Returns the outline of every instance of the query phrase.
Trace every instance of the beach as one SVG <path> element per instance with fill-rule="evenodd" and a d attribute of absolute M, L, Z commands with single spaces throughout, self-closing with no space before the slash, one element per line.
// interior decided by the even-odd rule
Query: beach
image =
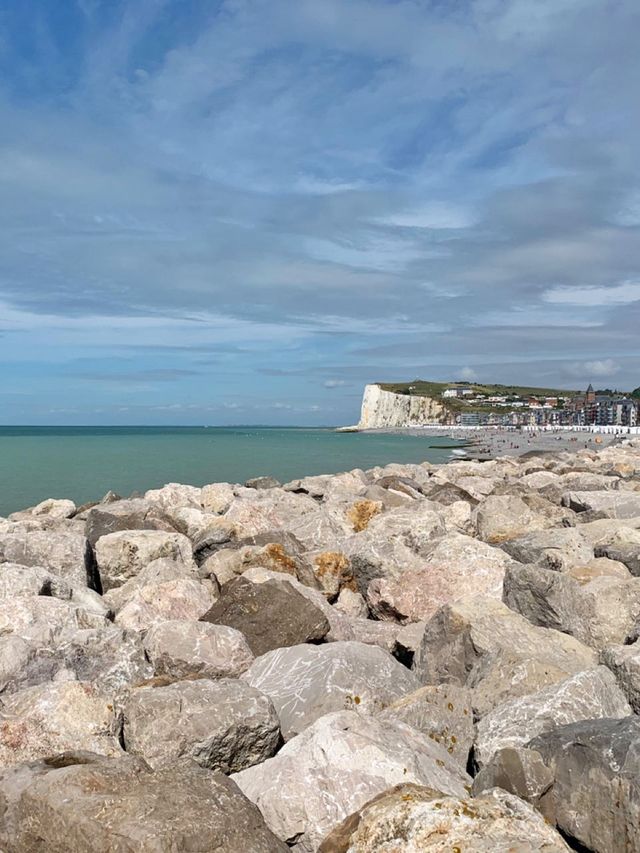
<path fill-rule="evenodd" d="M 462 458 L 464 449 L 464 458 L 475 459 L 480 461 L 494 459 L 502 456 L 517 457 L 527 454 L 572 451 L 583 449 L 600 449 L 617 443 L 625 436 L 620 433 L 591 431 L 579 429 L 520 429 L 505 427 L 466 427 L 425 426 L 413 428 L 369 430 L 363 431 L 372 434 L 389 434 L 413 436 L 423 440 L 448 438 L 456 442 L 465 442 L 465 446 L 458 448 L 452 447 L 452 458 Z"/>

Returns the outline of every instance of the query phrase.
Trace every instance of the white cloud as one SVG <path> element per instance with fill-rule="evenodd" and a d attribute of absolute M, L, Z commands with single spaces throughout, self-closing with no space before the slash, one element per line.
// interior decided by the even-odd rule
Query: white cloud
<path fill-rule="evenodd" d="M 478 379 L 478 375 L 474 369 L 470 367 L 466 366 L 461 369 L 458 373 L 459 378 L 468 381 L 474 381 Z"/>
<path fill-rule="evenodd" d="M 348 383 L 344 380 L 331 379 L 327 380 L 323 383 L 325 388 L 329 388 L 329 389 L 333 388 L 346 386 Z"/>
<path fill-rule="evenodd" d="M 586 307 L 594 307 L 629 304 L 640 300 L 640 282 L 626 281 L 618 285 L 595 287 L 558 287 L 552 288 L 543 293 L 542 297 L 545 302 L 560 305 L 574 305 Z"/>

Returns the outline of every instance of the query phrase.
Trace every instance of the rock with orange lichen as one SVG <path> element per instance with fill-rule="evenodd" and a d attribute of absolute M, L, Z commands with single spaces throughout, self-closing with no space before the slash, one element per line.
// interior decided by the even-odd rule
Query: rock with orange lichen
<path fill-rule="evenodd" d="M 318 853 L 417 853 L 500 853 L 508 851 L 520 853 L 569 853 L 570 849 L 559 834 L 526 802 L 497 788 L 475 798 L 459 798 L 448 796 L 432 788 L 411 784 L 402 784 L 384 792 L 370 801 L 336 827 L 319 846 Z"/>
<path fill-rule="evenodd" d="M 354 532 L 361 532 L 367 528 L 372 518 L 382 512 L 383 506 L 381 502 L 369 500 L 364 500 L 356 501 L 347 511 L 346 515 L 349 522 L 352 526 Z"/>

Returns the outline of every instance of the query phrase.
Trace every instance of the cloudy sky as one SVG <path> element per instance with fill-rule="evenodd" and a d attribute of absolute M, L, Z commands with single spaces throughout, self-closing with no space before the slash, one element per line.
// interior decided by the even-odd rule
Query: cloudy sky
<path fill-rule="evenodd" d="M 0 8 L 0 423 L 342 423 L 356 420 L 362 386 L 366 381 L 464 378 L 573 387 L 640 386 L 640 58 L 638 0 L 50 0 L 6 0 Z"/>

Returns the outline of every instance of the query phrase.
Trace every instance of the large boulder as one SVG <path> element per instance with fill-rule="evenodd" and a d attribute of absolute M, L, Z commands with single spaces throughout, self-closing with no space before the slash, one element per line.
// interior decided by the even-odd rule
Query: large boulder
<path fill-rule="evenodd" d="M 148 490 L 144 495 L 144 499 L 150 503 L 164 510 L 169 510 L 181 507 L 188 507 L 201 508 L 201 488 L 185 484 L 169 483 L 160 488 Z"/>
<path fill-rule="evenodd" d="M 225 518 L 234 524 L 239 532 L 238 538 L 246 537 L 281 529 L 292 532 L 297 536 L 305 516 L 317 514 L 319 507 L 315 500 L 305 494 L 295 494 L 279 488 L 260 490 L 238 488 L 236 496 L 225 513 Z"/>
<path fill-rule="evenodd" d="M 178 533 L 171 533 L 155 530 L 137 530 L 116 532 L 101 536 L 96 543 L 95 554 L 104 591 L 123 585 L 126 581 L 135 576 L 146 566 L 153 561 L 160 558 L 168 558 L 188 564 L 192 561 L 192 547 L 188 537 Z"/>
<path fill-rule="evenodd" d="M 161 530 L 173 532 L 172 526 L 157 506 L 141 498 L 119 500 L 99 504 L 89 510 L 86 515 L 85 526 L 85 535 L 93 547 L 102 536 L 121 531 L 142 530 Z"/>
<path fill-rule="evenodd" d="M 0 533 L 0 563 L 6 562 L 27 566 L 38 566 L 53 572 L 72 586 L 89 586 L 99 590 L 99 582 L 95 575 L 91 550 L 81 528 L 72 522 L 60 522 L 52 526 L 40 529 L 20 524 L 12 525 L 9 531 Z"/>
<path fill-rule="evenodd" d="M 581 529 L 575 528 L 551 528 L 546 530 L 535 531 L 502 543 L 502 549 L 514 559 L 524 564 L 537 564 L 543 567 L 559 571 L 563 571 L 573 566 L 582 565 L 589 562 L 594 556 L 593 548 Z"/>
<path fill-rule="evenodd" d="M 523 535 L 531 531 L 543 529 L 550 525 L 544 517 L 533 512 L 520 497 L 513 495 L 490 495 L 479 504 L 474 511 L 472 519 L 480 538 L 485 542 L 491 544 L 499 544 Z"/>
<path fill-rule="evenodd" d="M 179 757 L 190 757 L 202 767 L 227 773 L 236 772 L 266 759 L 274 754 L 280 741 L 278 717 L 269 698 L 245 683 L 233 679 L 176 681 L 163 687 L 153 683 L 130 690 L 124 704 L 124 742 L 128 752 L 142 756 L 153 769 L 172 766 Z"/>
<path fill-rule="evenodd" d="M 562 503 L 577 512 L 591 511 L 615 519 L 626 519 L 640 516 L 640 494 L 624 490 L 600 490 L 596 491 L 569 491 L 562 496 Z"/>
<path fill-rule="evenodd" d="M 0 600 L 16 596 L 51 596 L 65 600 L 71 599 L 73 591 L 68 582 L 59 577 L 51 570 L 36 566 L 29 567 L 9 562 L 0 563 Z"/>
<path fill-rule="evenodd" d="M 153 625 L 169 620 L 199 620 L 209 609 L 214 601 L 210 590 L 202 583 L 190 578 L 177 578 L 179 579 L 157 583 L 149 583 L 137 590 L 129 601 L 116 615 L 115 622 L 124 629 L 138 631 L 145 631 Z"/>
<path fill-rule="evenodd" d="M 452 757 L 458 760 L 462 767 L 466 768 L 470 750 L 473 744 L 475 734 L 471 696 L 471 691 L 455 685 L 428 685 L 402 697 L 391 704 L 378 715 L 381 720 L 398 720 L 410 725 L 444 747 Z"/>
<path fill-rule="evenodd" d="M 9 516 L 9 520 L 19 520 L 26 517 L 44 517 L 52 519 L 70 519 L 76 512 L 76 505 L 72 500 L 66 499 L 58 499 L 48 498 L 41 502 L 35 506 L 25 510 L 13 513 Z"/>
<path fill-rule="evenodd" d="M 333 711 L 348 709 L 370 714 L 383 709 L 400 697 L 417 689 L 420 685 L 415 676 L 388 653 L 378 647 L 357 642 L 337 642 L 321 646 L 302 645 L 274 650 L 256 659 L 242 677 L 249 684 L 270 696 L 279 715 L 283 735 L 286 741 L 305 729 L 320 717 Z"/>
<path fill-rule="evenodd" d="M 536 693 L 509 701 L 493 709 L 478 722 L 474 752 L 474 759 L 479 768 L 487 763 L 496 751 L 505 747 L 522 746 L 537 735 L 563 725 L 583 720 L 608 717 L 621 718 L 630 715 L 631 709 L 611 672 L 604 665 L 593 669 L 578 673 L 559 683 L 551 685 Z"/>
<path fill-rule="evenodd" d="M 234 486 L 230 483 L 223 482 L 206 485 L 202 487 L 200 494 L 200 503 L 205 511 L 221 515 L 227 511 L 235 496 Z"/>
<path fill-rule="evenodd" d="M 532 624 L 559 630 L 572 635 L 589 646 L 599 650 L 613 643 L 622 643 L 640 618 L 640 578 L 624 578 L 608 575 L 596 576 L 586 582 L 573 576 L 575 570 L 563 573 L 532 566 L 517 565 L 507 570 L 504 586 L 504 601 L 509 607 L 525 616 Z"/>
<path fill-rule="evenodd" d="M 153 772 L 142 760 L 124 754 L 116 760 L 85 752 L 75 752 L 0 771 L 0 848 L 10 853 L 33 853 L 38 850 L 54 853 L 94 853 L 98 851 L 136 851 L 140 853 L 168 853 L 218 850 L 231 853 L 287 853 L 287 847 L 268 830 L 257 808 L 246 799 L 233 782 L 221 774 L 203 770 L 191 761 Z"/>
<path fill-rule="evenodd" d="M 541 802 L 544 812 L 579 849 L 603 853 L 615 851 L 634 851 L 640 849 L 640 719 L 634 715 L 619 720 L 611 719 L 588 720 L 567 725 L 541 735 L 529 742 L 528 747 L 538 753 L 553 775 L 554 783 Z"/>
<path fill-rule="evenodd" d="M 112 611 L 117 614 L 124 606 L 137 596 L 141 588 L 149 584 L 156 584 L 184 578 L 200 580 L 198 569 L 193 563 L 184 563 L 180 561 L 168 558 L 160 558 L 154 560 L 143 568 L 134 576 L 118 587 L 113 588 L 104 593 L 103 599 Z"/>
<path fill-rule="evenodd" d="M 223 586 L 219 598 L 201 618 L 206 622 L 229 626 L 241 632 L 245 637 L 254 655 L 261 655 L 273 649 L 324 639 L 329 630 L 329 623 L 323 612 L 300 593 L 286 580 L 268 580 L 263 583 L 253 583 L 243 577 L 238 577 Z"/>
<path fill-rule="evenodd" d="M 547 685 L 559 682 L 574 673 L 591 668 L 597 664 L 597 654 L 574 638 L 554 630 L 533 626 L 522 616 L 495 599 L 483 597 L 471 597 L 441 608 L 426 624 L 421 644 L 414 659 L 414 672 L 424 684 L 450 683 L 473 688 L 474 711 L 481 716 L 492 708 L 510 699 L 536 692 Z"/>
<path fill-rule="evenodd" d="M 464 797 L 469 777 L 442 747 L 410 727 L 398 722 L 380 721 L 373 717 L 344 711 L 325 715 L 299 736 L 290 741 L 276 756 L 233 777 L 241 789 L 260 809 L 272 831 L 299 853 L 315 853 L 322 839 L 347 816 L 390 787 L 402 783 L 414 783 L 428 786 L 453 796 Z"/>
<path fill-rule="evenodd" d="M 630 645 L 613 645 L 603 650 L 601 654 L 601 663 L 607 667 L 613 672 L 620 687 L 635 713 L 640 715 L 640 642 L 636 641 Z"/>
<path fill-rule="evenodd" d="M 244 637 L 239 631 L 224 625 L 216 625 L 199 621 L 170 620 L 154 624 L 144 636 L 144 648 L 156 674 L 178 679 L 198 676 L 207 678 L 236 677 L 243 673 L 253 661 L 254 657 Z"/>
<path fill-rule="evenodd" d="M 419 568 L 407 568 L 399 577 L 384 577 L 373 579 L 367 590 L 367 601 L 371 612 L 376 618 L 398 621 L 404 624 L 429 619 L 443 605 L 471 595 L 485 595 L 501 600 L 503 592 L 503 581 L 505 570 L 513 561 L 499 549 L 460 534 L 453 534 L 438 541 L 431 553 Z"/>
<path fill-rule="evenodd" d="M 370 801 L 340 824 L 326 837 L 318 849 L 318 853 L 379 853 L 384 850 L 406 853 L 439 853 L 443 851 L 463 851 L 467 853 L 493 853 L 499 851 L 519 851 L 523 853 L 569 853 L 570 849 L 559 834 L 528 804 L 498 788 L 475 798 L 460 798 L 442 795 L 438 790 L 413 784 L 402 784 L 384 792 Z"/>
<path fill-rule="evenodd" d="M 153 669 L 147 660 L 139 636 L 132 632 L 125 632 L 110 623 L 103 627 L 85 628 L 74 628 L 53 635 L 45 646 L 39 639 L 16 635 L 0 638 L 0 692 L 13 693 L 19 690 L 52 681 L 66 675 L 77 680 L 97 684 L 103 691 L 116 692 L 128 685 L 142 681 L 153 675 Z"/>
<path fill-rule="evenodd" d="M 70 749 L 83 749 L 114 757 L 122 752 L 118 738 L 119 726 L 112 699 L 101 691 L 99 687 L 86 683 L 74 681 L 63 681 L 57 683 L 38 685 L 5 697 L 0 711 L 0 767 L 32 761 Z"/>

